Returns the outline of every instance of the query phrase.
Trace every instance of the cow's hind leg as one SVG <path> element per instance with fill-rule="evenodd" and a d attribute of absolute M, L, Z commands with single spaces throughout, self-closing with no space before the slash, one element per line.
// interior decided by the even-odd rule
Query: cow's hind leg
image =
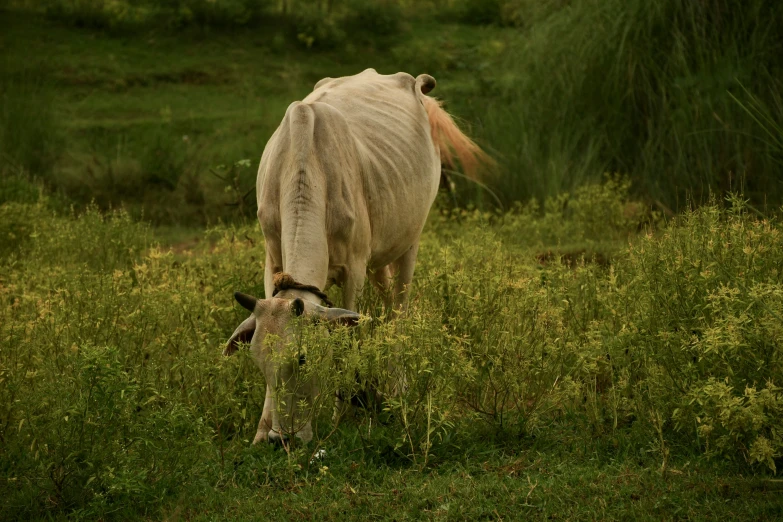
<path fill-rule="evenodd" d="M 394 311 L 403 314 L 407 311 L 410 286 L 412 281 L 419 246 L 418 241 L 393 263 L 396 272 L 395 276 L 393 298 L 393 303 Z M 401 359 L 402 349 L 398 347 L 396 356 L 389 363 L 388 371 L 392 378 L 391 396 L 396 396 L 404 393 L 407 388 L 407 381 L 404 362 Z"/>
<path fill-rule="evenodd" d="M 349 310 L 356 311 L 356 302 L 364 284 L 366 273 L 366 265 L 358 265 L 358 264 L 350 267 L 345 275 L 345 280 L 343 286 L 343 307 Z"/>
<path fill-rule="evenodd" d="M 346 271 L 343 286 L 343 308 L 354 311 L 356 311 L 356 300 L 363 287 L 366 275 L 366 266 L 357 264 L 352 266 Z M 342 396 L 338 392 L 335 396 L 335 400 L 333 412 L 333 420 L 336 424 L 340 420 L 346 411 L 346 406 Z"/>
<path fill-rule="evenodd" d="M 419 245 L 418 241 L 413 245 L 399 258 L 394 263 L 396 270 L 396 276 L 394 288 L 393 304 L 396 310 L 403 312 L 407 311 L 408 293 L 413 277 Z"/>
<path fill-rule="evenodd" d="M 369 277 L 373 285 L 387 310 L 393 305 L 392 300 L 393 296 L 392 291 L 392 284 L 391 265 L 388 265 L 371 272 Z"/>

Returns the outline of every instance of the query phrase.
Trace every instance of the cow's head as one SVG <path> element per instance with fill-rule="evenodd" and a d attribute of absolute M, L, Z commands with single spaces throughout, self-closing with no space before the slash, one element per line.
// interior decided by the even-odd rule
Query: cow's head
<path fill-rule="evenodd" d="M 300 298 L 287 299 L 282 298 L 259 299 L 237 291 L 235 298 L 241 305 L 252 313 L 233 333 L 224 350 L 224 355 L 231 355 L 237 350 L 240 342 L 249 343 L 252 356 L 266 377 L 267 393 L 259 429 L 254 442 L 261 440 L 276 442 L 293 433 L 304 442 L 312 440 L 311 412 L 302 410 L 300 403 L 312 404 L 313 395 L 317 392 L 316 383 L 297 383 L 295 365 L 303 364 L 304 360 L 296 359 L 285 353 L 290 346 L 297 328 L 302 327 L 302 320 L 324 321 L 337 324 L 354 325 L 358 323 L 360 315 L 349 310 L 338 308 L 327 308 Z"/>

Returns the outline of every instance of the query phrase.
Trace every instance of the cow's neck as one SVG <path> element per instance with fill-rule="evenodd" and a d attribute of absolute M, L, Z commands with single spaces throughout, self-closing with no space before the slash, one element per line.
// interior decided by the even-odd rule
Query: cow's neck
<path fill-rule="evenodd" d="M 283 220 L 282 271 L 290 274 L 297 283 L 314 286 L 320 290 L 324 289 L 328 276 L 329 255 L 326 234 L 323 226 L 316 226 L 316 220 L 298 219 L 292 218 L 288 224 Z"/>
<path fill-rule="evenodd" d="M 281 204 L 281 238 L 283 271 L 291 275 L 300 284 L 311 285 L 323 290 L 328 278 L 329 255 L 326 226 L 326 195 L 321 183 L 316 183 L 312 178 L 319 178 L 308 173 L 298 173 L 295 177 L 304 177 L 310 179 L 310 183 L 297 183 L 294 179 L 284 184 L 285 189 Z"/>
<path fill-rule="evenodd" d="M 297 282 L 306 285 L 312 285 L 323 291 L 328 276 L 329 254 L 327 235 L 327 179 L 321 162 L 317 157 L 314 137 L 315 127 L 315 114 L 311 106 L 300 103 L 291 105 L 286 114 L 291 145 L 286 167 L 280 174 L 280 208 L 282 257 L 283 271 L 292 275 Z"/>

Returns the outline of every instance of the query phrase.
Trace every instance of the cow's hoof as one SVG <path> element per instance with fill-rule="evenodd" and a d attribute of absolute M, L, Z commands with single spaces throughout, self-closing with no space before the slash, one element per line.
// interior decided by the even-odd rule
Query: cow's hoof
<path fill-rule="evenodd" d="M 267 438 L 268 443 L 278 446 L 288 445 L 289 441 L 289 437 L 285 434 L 281 434 L 276 432 L 269 431 Z"/>

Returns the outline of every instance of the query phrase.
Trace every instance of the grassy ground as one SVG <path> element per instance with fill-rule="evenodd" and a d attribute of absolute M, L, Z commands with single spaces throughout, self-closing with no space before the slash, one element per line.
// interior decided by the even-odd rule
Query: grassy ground
<path fill-rule="evenodd" d="M 490 442 L 483 453 L 460 455 L 432 470 L 396 469 L 363 456 L 361 448 L 356 448 L 349 458 L 327 458 L 305 471 L 298 471 L 291 483 L 274 484 L 275 477 L 262 473 L 254 487 L 244 487 L 236 483 L 223 485 L 219 494 L 212 492 L 206 501 L 181 500 L 176 507 L 166 507 L 162 512 L 167 516 L 192 520 L 235 519 L 253 518 L 261 512 L 277 519 L 302 520 L 549 520 L 664 520 L 677 519 L 700 520 L 775 520 L 781 516 L 780 484 L 769 480 L 735 475 L 709 466 L 705 468 L 684 461 L 685 469 L 674 469 L 664 476 L 647 466 L 629 462 L 606 462 L 551 449 L 538 450 L 527 447 L 516 453 L 496 452 Z M 254 465 L 282 457 L 267 447 L 255 451 Z M 334 447 L 332 451 L 350 454 L 350 447 Z"/>
<path fill-rule="evenodd" d="M 783 518 L 782 455 L 783 304 L 780 226 L 736 198 L 665 220 L 650 208 L 660 185 L 678 178 L 671 200 L 688 185 L 708 187 L 732 165 L 763 166 L 777 158 L 775 118 L 765 147 L 753 148 L 755 123 L 737 102 L 725 98 L 730 75 L 715 64 L 742 72 L 747 48 L 774 72 L 764 31 L 733 32 L 756 42 L 740 48 L 714 39 L 694 54 L 669 52 L 682 63 L 660 68 L 662 56 L 638 54 L 647 36 L 655 43 L 663 19 L 686 44 L 688 24 L 712 18 L 669 19 L 639 2 L 621 13 L 618 1 L 590 11 L 592 24 L 607 24 L 607 39 L 583 45 L 580 16 L 597 5 L 581 0 L 545 24 L 516 29 L 414 19 L 393 39 L 343 43 L 330 50 L 294 45 L 283 27 L 121 31 L 87 30 L 13 11 L 0 17 L 0 303 L 0 518 L 9 519 L 389 519 L 611 519 L 778 520 Z M 504 176 L 491 181 L 505 204 L 534 194 L 547 202 L 518 204 L 505 213 L 456 209 L 444 194 L 425 230 L 409 317 L 389 327 L 377 299 L 365 294 L 360 310 L 376 318 L 351 334 L 341 329 L 309 346 L 306 369 L 323 382 L 312 445 L 291 450 L 251 444 L 263 401 L 262 377 L 245 350 L 224 359 L 220 347 L 245 314 L 230 298 L 236 289 L 262 296 L 263 237 L 252 217 L 255 162 L 290 101 L 302 98 L 321 77 L 354 73 L 366 67 L 432 73 L 439 81 L 437 92 L 500 157 Z M 360 383 L 390 387 L 385 363 L 402 359 L 410 389 L 378 411 L 358 411 L 332 431 L 332 392 L 356 393 Z M 581 186 L 611 166 L 633 173 L 647 202 L 632 199 L 622 178 Z M 711 127 L 682 107 L 728 119 L 715 142 L 701 131 Z M 619 154 L 607 162 L 606 150 L 625 150 L 624 139 L 643 151 L 640 169 Z M 663 117 L 635 135 L 640 106 Z M 628 71 L 656 71 L 665 81 L 645 90 L 643 76 Z M 492 206 L 491 199 L 462 185 L 459 197 Z M 634 45 L 614 46 L 628 25 L 647 29 L 633 32 Z M 662 107 L 645 94 L 666 92 L 677 85 Z M 774 102 L 753 114 L 775 116 Z M 745 17 L 736 17 L 734 29 L 748 29 Z M 106 212 L 122 203 L 132 214 Z M 33 177 L 55 190 L 40 190 Z"/>
<path fill-rule="evenodd" d="M 377 299 L 365 294 L 359 309 L 376 319 L 354 331 L 338 330 L 305 344 L 308 363 L 301 368 L 321 381 L 313 444 L 291 450 L 251 444 L 263 401 L 262 377 L 246 350 L 226 359 L 220 355 L 223 343 L 245 315 L 230 298 L 235 289 L 262 295 L 262 238 L 256 225 L 218 227 L 173 250 L 152 248 L 156 232 L 121 215 L 55 215 L 45 202 L 1 206 L 0 313 L 0 419 L 1 517 L 11 519 L 52 517 L 78 519 L 166 518 L 179 520 L 246 519 L 259 515 L 293 519 L 617 519 L 776 520 L 783 514 L 783 497 L 776 471 L 781 465 L 783 397 L 775 382 L 781 367 L 780 231 L 776 224 L 757 220 L 741 206 L 704 208 L 666 226 L 628 202 L 626 185 L 613 182 L 587 188 L 542 213 L 524 207 L 504 216 L 436 208 L 423 240 L 410 316 L 387 325 Z M 391 359 L 402 362 L 409 388 L 378 411 L 358 410 L 335 428 L 332 419 L 333 393 L 355 393 L 364 382 L 386 390 L 394 381 L 383 369 Z M 642 224 L 657 223 L 658 233 L 636 235 Z"/>

